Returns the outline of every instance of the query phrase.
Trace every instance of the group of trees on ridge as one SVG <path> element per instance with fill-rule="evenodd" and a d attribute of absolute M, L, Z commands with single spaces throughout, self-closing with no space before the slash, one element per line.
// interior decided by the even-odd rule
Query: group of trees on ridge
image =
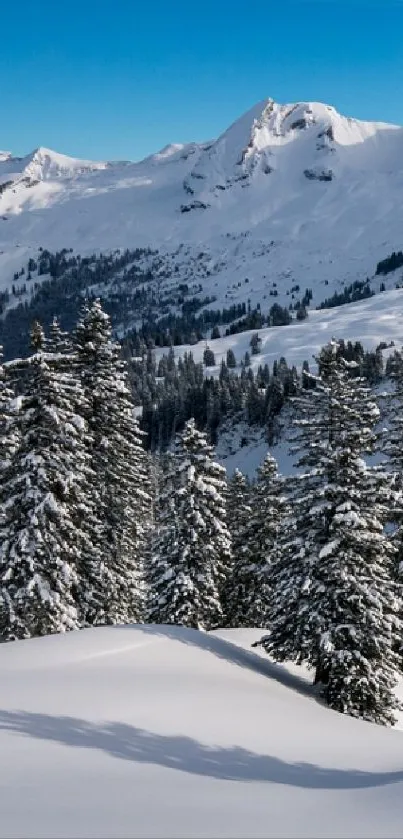
<path fill-rule="evenodd" d="M 376 270 L 377 275 L 383 274 L 384 275 L 393 272 L 399 268 L 403 266 L 403 251 L 394 251 L 386 258 L 378 262 Z"/>
<path fill-rule="evenodd" d="M 196 362 L 191 351 L 177 356 L 174 346 L 157 360 L 155 353 L 144 341 L 124 341 L 123 351 L 129 367 L 129 377 L 135 404 L 142 408 L 141 428 L 146 434 L 146 445 L 152 452 L 169 447 L 176 433 L 183 430 L 186 421 L 193 416 L 199 429 L 206 431 L 210 442 L 216 443 L 221 429 L 226 421 L 237 422 L 242 421 L 252 428 L 261 428 L 270 446 L 276 443 L 281 435 L 282 414 L 300 388 L 311 389 L 315 383 L 309 375 L 309 362 L 305 359 L 300 371 L 283 357 L 274 360 L 272 365 L 261 364 L 254 370 L 251 363 L 253 355 L 260 352 L 259 333 L 254 333 L 251 338 L 249 351 L 241 358 L 230 348 L 218 365 L 213 342 L 206 344 L 202 362 Z M 350 375 L 362 375 L 372 384 L 378 383 L 384 375 L 389 375 L 390 361 L 384 366 L 381 345 L 373 351 L 365 351 L 360 342 L 339 341 L 337 353 L 349 361 L 355 361 L 355 366 L 350 369 Z M 209 368 L 219 366 L 218 375 L 213 375 Z"/>
<path fill-rule="evenodd" d="M 0 367 L 0 640 L 7 641 L 97 625 L 144 621 L 181 624 L 202 630 L 231 625 L 260 627 L 264 633 L 256 641 L 276 660 L 309 664 L 327 705 L 339 711 L 385 724 L 393 723 L 399 705 L 395 694 L 396 674 L 402 667 L 401 617 L 403 601 L 400 577 L 403 554 L 403 358 L 398 352 L 394 357 L 395 390 L 390 401 L 388 432 L 378 435 L 379 410 L 367 380 L 357 375 L 357 362 L 345 358 L 336 340 L 324 347 L 317 360 L 319 374 L 304 373 L 311 386 L 295 387 L 295 446 L 299 469 L 289 478 L 282 477 L 269 454 L 251 483 L 238 470 L 229 482 L 204 431 L 192 417 L 186 421 L 171 450 L 152 455 L 146 452 L 130 393 L 127 367 L 112 336 L 109 319 L 98 301 L 84 307 L 75 331 L 68 336 L 55 321 L 47 338 L 38 323 L 31 330 L 32 355 Z M 388 456 L 388 466 L 369 466 L 365 459 L 378 448 Z"/>
<path fill-rule="evenodd" d="M 272 326 L 287 325 L 293 320 L 305 320 L 313 298 L 312 288 L 302 289 L 297 281 L 285 291 L 292 301 L 283 305 L 275 302 L 264 311 L 260 303 L 251 306 L 251 300 L 229 304 L 221 309 L 214 309 L 215 296 L 204 296 L 201 280 L 212 272 L 203 264 L 207 254 L 201 253 L 181 269 L 181 253 L 172 254 L 172 259 L 165 259 L 155 250 L 148 248 L 118 249 L 109 253 L 95 253 L 82 256 L 66 247 L 54 253 L 40 247 L 37 255 L 16 272 L 9 288 L 0 291 L 0 339 L 7 359 L 28 353 L 28 334 L 30 325 L 36 318 L 49 330 L 55 310 L 63 312 L 62 328 L 71 330 L 76 322 L 84 296 L 93 300 L 99 297 L 111 318 L 112 326 L 133 341 L 142 340 L 149 346 L 166 347 L 195 343 L 199 340 Z M 316 308 L 326 308 L 367 298 L 374 293 L 369 278 L 352 282 L 319 304 Z M 375 275 L 385 275 L 402 266 L 402 251 L 398 251 L 378 262 Z M 279 291 L 276 282 L 272 282 L 268 294 L 277 298 Z M 385 284 L 381 281 L 380 290 L 385 290 Z M 251 282 L 247 276 L 243 282 Z"/>
<path fill-rule="evenodd" d="M 147 248 L 136 248 L 82 256 L 64 248 L 53 253 L 40 247 L 36 258 L 30 257 L 25 266 L 15 273 L 11 287 L 0 291 L 0 338 L 7 358 L 26 354 L 28 350 L 27 336 L 30 325 L 36 318 L 49 329 L 55 311 L 63 311 L 63 328 L 71 330 L 76 322 L 84 294 L 89 299 L 101 298 L 112 321 L 112 325 L 134 339 L 138 336 L 150 345 L 165 346 L 193 343 L 209 335 L 216 337 L 264 327 L 290 324 L 293 318 L 301 321 L 306 317 L 313 295 L 311 287 L 302 292 L 298 282 L 285 292 L 293 298 L 290 303 L 283 306 L 276 302 L 264 311 L 258 302 L 253 308 L 250 301 L 230 304 L 221 309 L 212 309 L 215 297 L 203 296 L 202 284 L 180 277 L 178 265 L 162 259 L 158 252 Z M 357 281 L 321 305 L 331 306 L 360 299 L 371 293 L 368 284 Z M 275 281 L 269 293 L 275 297 L 279 294 Z M 399 252 L 389 258 L 399 257 Z"/>

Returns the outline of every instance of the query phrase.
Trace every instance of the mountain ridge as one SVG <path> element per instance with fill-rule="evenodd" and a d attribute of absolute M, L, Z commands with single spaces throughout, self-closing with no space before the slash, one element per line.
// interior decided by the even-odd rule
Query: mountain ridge
<path fill-rule="evenodd" d="M 179 284 L 193 280 L 201 285 L 201 292 L 222 307 L 243 301 L 269 308 L 271 295 L 288 307 L 295 299 L 294 288 L 312 289 L 312 306 L 318 305 L 349 284 L 369 278 L 374 291 L 380 291 L 374 269 L 379 261 L 402 248 L 403 128 L 381 122 L 364 122 L 340 115 L 333 106 L 311 101 L 284 105 L 267 98 L 251 108 L 215 139 L 201 143 L 173 143 L 138 162 L 79 160 L 42 147 L 19 159 L 7 153 L 0 155 L 0 289 L 10 288 L 16 274 L 41 247 L 53 251 L 66 248 L 82 255 L 138 247 L 157 249 L 159 257 L 147 268 L 155 278 L 170 277 Z M 394 287 L 397 277 L 389 278 Z"/>
<path fill-rule="evenodd" d="M 127 164 L 137 165 L 152 159 L 165 159 L 175 154 L 184 152 L 191 147 L 198 147 L 203 149 L 206 145 L 210 147 L 224 137 L 236 126 L 245 121 L 251 125 L 251 129 L 262 127 L 262 122 L 269 115 L 275 118 L 277 135 L 281 135 L 278 125 L 294 115 L 290 128 L 300 128 L 304 126 L 294 124 L 304 118 L 300 112 L 311 117 L 310 123 L 315 124 L 316 119 L 327 117 L 330 122 L 335 119 L 362 127 L 364 133 L 373 133 L 378 130 L 392 129 L 399 130 L 403 133 L 403 126 L 396 123 L 374 120 L 363 120 L 343 115 L 332 105 L 319 101 L 303 100 L 293 103 L 280 103 L 269 97 L 260 101 L 247 110 L 215 138 L 200 142 L 192 141 L 187 143 L 177 142 L 172 142 L 138 160 L 118 160 L 83 158 L 43 146 L 36 147 L 25 155 L 15 157 L 11 151 L 0 151 L 0 161 L 7 160 L 21 161 L 30 157 L 43 154 L 97 167 Z"/>

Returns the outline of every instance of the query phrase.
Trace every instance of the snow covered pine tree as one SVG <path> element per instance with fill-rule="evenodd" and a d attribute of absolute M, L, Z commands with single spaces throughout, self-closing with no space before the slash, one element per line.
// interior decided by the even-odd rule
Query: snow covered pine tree
<path fill-rule="evenodd" d="M 178 451 L 168 470 L 164 474 L 159 503 L 160 509 L 155 553 L 153 559 L 152 583 L 154 590 L 149 618 L 157 622 L 163 621 L 198 628 L 208 629 L 220 625 L 222 618 L 220 595 L 231 557 L 230 538 L 226 522 L 226 487 L 225 470 L 213 460 L 213 448 L 208 444 L 206 435 L 196 429 L 195 422 L 191 418 L 178 438 Z M 176 471 L 171 470 L 173 461 Z"/>
<path fill-rule="evenodd" d="M 81 420 L 71 411 L 75 401 L 75 381 L 64 369 L 60 374 L 54 357 L 41 351 L 44 342 L 42 329 L 36 323 L 32 336 L 36 353 L 25 361 L 16 362 L 16 367 L 23 367 L 25 389 L 20 408 L 14 419 L 18 445 L 5 469 L 0 491 L 4 514 L 1 521 L 0 602 L 0 638 L 4 641 L 78 628 L 79 622 L 74 594 L 77 583 L 77 564 L 82 544 L 79 512 L 82 499 L 80 481 L 83 453 L 83 430 Z"/>
<path fill-rule="evenodd" d="M 248 594 L 248 625 L 264 627 L 268 626 L 273 581 L 271 577 L 271 565 L 277 559 L 279 538 L 282 531 L 287 510 L 284 479 L 279 475 L 277 464 L 274 458 L 268 453 L 262 464 L 257 471 L 257 480 L 253 487 L 252 500 L 252 515 L 250 525 L 250 547 L 253 564 L 252 586 Z"/>
<path fill-rule="evenodd" d="M 151 544 L 151 550 L 146 566 L 146 618 L 148 622 L 158 624 L 167 624 L 179 622 L 177 609 L 182 589 L 186 584 L 179 569 L 179 556 L 177 506 L 176 491 L 178 487 L 178 478 L 177 459 L 173 453 L 167 452 L 159 457 L 156 471 L 155 516 Z"/>
<path fill-rule="evenodd" d="M 247 478 L 237 468 L 228 483 L 227 506 L 227 518 L 232 547 L 232 564 L 227 576 L 223 591 L 222 603 L 226 626 L 249 626 L 247 616 L 249 601 L 248 594 L 253 564 L 251 557 L 250 532 L 252 512 L 251 501 L 252 489 Z"/>
<path fill-rule="evenodd" d="M 271 585 L 269 576 L 270 564 L 275 558 L 279 534 L 285 510 L 285 499 L 283 487 L 283 479 L 278 475 L 277 464 L 269 453 L 258 470 L 256 482 L 249 487 L 244 476 L 237 469 L 229 484 L 228 512 L 233 552 L 233 564 L 225 588 L 226 617 L 229 626 L 267 627 L 268 621 Z"/>
<path fill-rule="evenodd" d="M 397 549 L 396 562 L 396 576 L 401 582 L 403 578 L 403 355 L 401 351 L 396 351 L 388 360 L 388 372 L 395 384 L 394 390 L 386 395 L 387 413 L 387 427 L 383 429 L 381 440 L 383 452 L 387 455 L 391 467 L 394 473 L 395 502 L 391 507 L 391 521 L 395 527 L 394 538 L 394 543 Z"/>
<path fill-rule="evenodd" d="M 97 510 L 97 521 L 93 534 L 93 543 L 97 549 L 96 555 L 90 554 L 82 558 L 80 573 L 86 624 L 137 622 L 143 617 L 143 569 L 146 536 L 151 512 L 150 479 L 147 455 L 143 447 L 143 435 L 138 426 L 119 345 L 112 340 L 110 320 L 97 299 L 90 308 L 86 307 L 78 324 L 75 337 L 79 372 L 88 407 L 86 418 L 90 430 L 89 449 L 94 476 L 93 495 Z"/>
<path fill-rule="evenodd" d="M 352 378 L 354 363 L 347 364 L 338 352 L 338 344 L 334 340 L 321 351 L 318 360 L 319 372 L 314 390 L 302 392 L 299 398 L 300 418 L 296 421 L 299 464 L 306 471 L 295 479 L 292 499 L 293 514 L 286 534 L 281 540 L 279 557 L 272 565 L 272 579 L 276 589 L 272 602 L 271 631 L 260 643 L 278 661 L 289 659 L 316 667 L 316 679 L 328 704 L 336 710 L 384 724 L 392 723 L 399 704 L 394 692 L 399 661 L 394 649 L 399 627 L 399 592 L 393 578 L 394 548 L 383 526 L 391 496 L 390 479 L 382 470 L 368 467 L 361 456 L 373 450 L 375 439 L 374 427 L 379 417 L 378 409 L 365 382 L 357 377 Z"/>
<path fill-rule="evenodd" d="M 13 416 L 12 403 L 14 396 L 14 392 L 8 384 L 6 378 L 6 374 L 4 366 L 2 362 L 3 358 L 2 348 L 0 345 L 0 484 L 1 482 L 1 476 L 8 464 L 16 445 L 16 433 L 15 422 L 13 427 L 12 420 Z"/>

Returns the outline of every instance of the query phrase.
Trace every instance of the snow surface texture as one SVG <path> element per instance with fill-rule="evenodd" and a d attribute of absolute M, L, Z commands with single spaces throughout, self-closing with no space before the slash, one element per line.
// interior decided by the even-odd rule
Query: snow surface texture
<path fill-rule="evenodd" d="M 377 262 L 402 246 L 403 129 L 389 124 L 362 122 L 339 115 L 331 106 L 308 102 L 282 106 L 269 99 L 254 106 L 216 140 L 203 144 L 172 145 L 138 163 L 80 161 L 41 147 L 22 159 L 0 152 L 0 284 L 9 285 L 15 272 L 42 246 L 52 250 L 71 247 L 82 254 L 95 250 L 152 245 L 178 266 L 178 279 L 187 276 L 187 267 L 203 254 L 201 278 L 204 290 L 223 305 L 250 297 L 252 303 L 274 302 L 269 295 L 277 282 L 279 303 L 296 283 L 313 289 L 314 306 L 342 287 L 342 283 L 373 276 Z"/>
<path fill-rule="evenodd" d="M 260 631 L 232 630 L 208 634 L 176 627 L 124 627 L 90 629 L 92 630 L 1 645 L 2 698 L 0 716 L 1 783 L 0 790 L 0 837 L 13 837 L 179 837 L 401 837 L 403 782 L 402 733 L 340 716 L 317 703 L 300 669 L 288 670 L 249 650 Z"/>

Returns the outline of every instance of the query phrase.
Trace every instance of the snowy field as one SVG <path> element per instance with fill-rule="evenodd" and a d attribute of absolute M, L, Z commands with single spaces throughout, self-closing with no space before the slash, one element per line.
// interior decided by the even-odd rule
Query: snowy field
<path fill-rule="evenodd" d="M 304 673 L 271 664 L 267 658 L 246 650 L 261 632 L 244 629 L 206 634 L 180 628 L 148 627 L 100 628 L 0 646 L 2 693 L 0 717 L 1 782 L 0 787 L 0 837 L 237 837 L 402 837 L 403 737 L 401 731 L 389 730 L 336 714 L 315 701 Z"/>
<path fill-rule="evenodd" d="M 222 358 L 226 357 L 227 349 L 233 349 L 238 365 L 242 361 L 246 351 L 251 352 L 250 343 L 252 336 L 258 332 L 261 342 L 261 353 L 251 356 L 251 367 L 255 372 L 260 365 L 269 364 L 270 368 L 274 360 L 284 356 L 289 364 L 301 367 L 304 360 L 312 364 L 313 358 L 328 341 L 334 338 L 361 342 L 366 350 L 374 349 L 381 341 L 388 343 L 393 342 L 400 349 L 403 341 L 403 289 L 394 289 L 359 302 L 323 310 L 311 310 L 307 319 L 300 323 L 294 322 L 288 326 L 284 326 L 248 331 L 207 342 L 215 354 L 216 368 L 206 368 L 207 375 L 218 375 Z M 206 340 L 193 345 L 185 345 L 174 348 L 176 358 L 183 356 L 185 352 L 192 352 L 195 361 L 202 361 Z M 157 357 L 168 352 L 167 348 L 157 351 Z"/>

